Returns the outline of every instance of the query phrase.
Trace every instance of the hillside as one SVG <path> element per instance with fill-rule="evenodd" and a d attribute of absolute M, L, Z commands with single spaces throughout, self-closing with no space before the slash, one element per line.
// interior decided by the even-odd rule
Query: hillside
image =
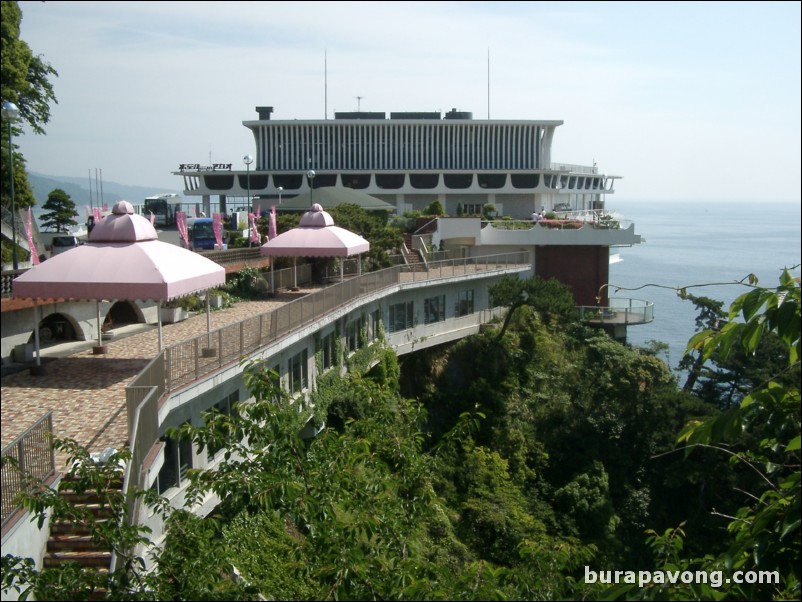
<path fill-rule="evenodd" d="M 76 204 L 77 207 L 90 204 L 90 185 L 89 178 L 79 178 L 64 176 L 56 176 L 34 173 L 29 173 L 28 178 L 35 197 L 37 201 L 37 207 L 42 207 L 51 191 L 57 188 L 64 190 Z M 150 186 L 132 186 L 109 181 L 102 181 L 102 196 L 96 189 L 97 182 L 91 181 L 91 204 L 97 204 L 99 196 L 102 201 L 111 204 L 122 199 L 137 203 L 141 203 L 146 196 L 168 192 L 182 192 L 178 190 L 164 190 L 158 187 Z"/>

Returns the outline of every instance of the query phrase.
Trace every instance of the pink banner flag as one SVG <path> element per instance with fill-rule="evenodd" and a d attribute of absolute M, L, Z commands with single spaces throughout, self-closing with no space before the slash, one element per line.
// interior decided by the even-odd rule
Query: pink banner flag
<path fill-rule="evenodd" d="M 219 213 L 213 213 L 213 231 L 215 236 L 216 244 L 216 248 L 222 249 L 222 215 Z"/>
<path fill-rule="evenodd" d="M 184 244 L 184 248 L 190 248 L 188 237 L 187 217 L 186 212 L 180 211 L 176 213 L 176 222 L 177 228 Z"/>
<path fill-rule="evenodd" d="M 108 203 L 104 203 L 103 206 L 103 212 L 108 212 Z"/>
<path fill-rule="evenodd" d="M 31 259 L 34 265 L 38 265 L 40 262 L 38 253 L 33 240 L 32 233 L 32 212 L 30 206 L 28 209 L 27 216 L 26 229 L 27 239 L 31 255 Z"/>
<path fill-rule="evenodd" d="M 101 219 L 101 212 L 100 208 L 94 206 L 93 211 L 94 223 L 97 224 Z"/>
<path fill-rule="evenodd" d="M 268 236 L 270 240 L 274 239 L 277 235 L 276 212 L 276 208 L 274 204 L 271 208 L 271 211 L 269 223 L 269 229 Z"/>
<path fill-rule="evenodd" d="M 256 214 L 251 213 L 249 216 L 251 231 L 251 235 L 250 239 L 252 243 L 258 244 L 260 242 L 259 235 L 256 222 L 256 218 L 257 218 Z"/>

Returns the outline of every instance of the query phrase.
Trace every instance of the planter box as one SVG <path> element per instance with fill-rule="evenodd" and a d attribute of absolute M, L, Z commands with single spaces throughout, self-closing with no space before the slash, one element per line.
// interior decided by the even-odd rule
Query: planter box
<path fill-rule="evenodd" d="M 210 308 L 215 309 L 219 309 L 223 307 L 224 302 L 222 296 L 216 295 L 211 295 L 209 299 Z"/>
<path fill-rule="evenodd" d="M 184 309 L 179 307 L 175 308 L 163 307 L 160 310 L 160 315 L 162 323 L 176 323 L 187 319 L 189 313 Z"/>
<path fill-rule="evenodd" d="M 13 350 L 13 360 L 18 363 L 24 363 L 33 361 L 34 351 L 34 345 L 29 343 L 16 345 Z"/>

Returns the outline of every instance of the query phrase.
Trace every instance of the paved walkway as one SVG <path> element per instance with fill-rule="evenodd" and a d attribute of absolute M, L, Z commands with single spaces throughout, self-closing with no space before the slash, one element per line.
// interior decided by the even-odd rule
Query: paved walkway
<path fill-rule="evenodd" d="M 101 451 L 109 447 L 120 448 L 128 442 L 127 419 L 125 408 L 125 388 L 158 352 L 157 326 L 140 324 L 125 327 L 123 337 L 107 341 L 108 354 L 93 356 L 92 349 L 97 341 L 71 342 L 43 350 L 44 375 L 34 376 L 27 370 L 2 377 L 2 409 L 0 422 L 3 449 L 48 411 L 52 410 L 55 435 L 74 439 L 92 452 Z M 273 309 L 299 296 L 297 292 L 266 301 L 249 301 L 237 303 L 232 307 L 211 312 L 212 330 Z M 207 318 L 204 311 L 180 323 L 163 325 L 163 340 L 166 347 L 206 332 Z M 57 455 L 57 469 L 62 470 L 66 467 L 66 458 Z"/>

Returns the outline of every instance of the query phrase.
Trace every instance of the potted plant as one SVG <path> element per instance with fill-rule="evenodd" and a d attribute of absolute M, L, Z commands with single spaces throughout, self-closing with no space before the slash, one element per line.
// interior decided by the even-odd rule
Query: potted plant
<path fill-rule="evenodd" d="M 163 323 L 176 323 L 189 318 L 189 312 L 198 310 L 201 303 L 199 297 L 192 295 L 187 297 L 183 297 L 171 300 L 161 307 L 160 314 Z"/>

